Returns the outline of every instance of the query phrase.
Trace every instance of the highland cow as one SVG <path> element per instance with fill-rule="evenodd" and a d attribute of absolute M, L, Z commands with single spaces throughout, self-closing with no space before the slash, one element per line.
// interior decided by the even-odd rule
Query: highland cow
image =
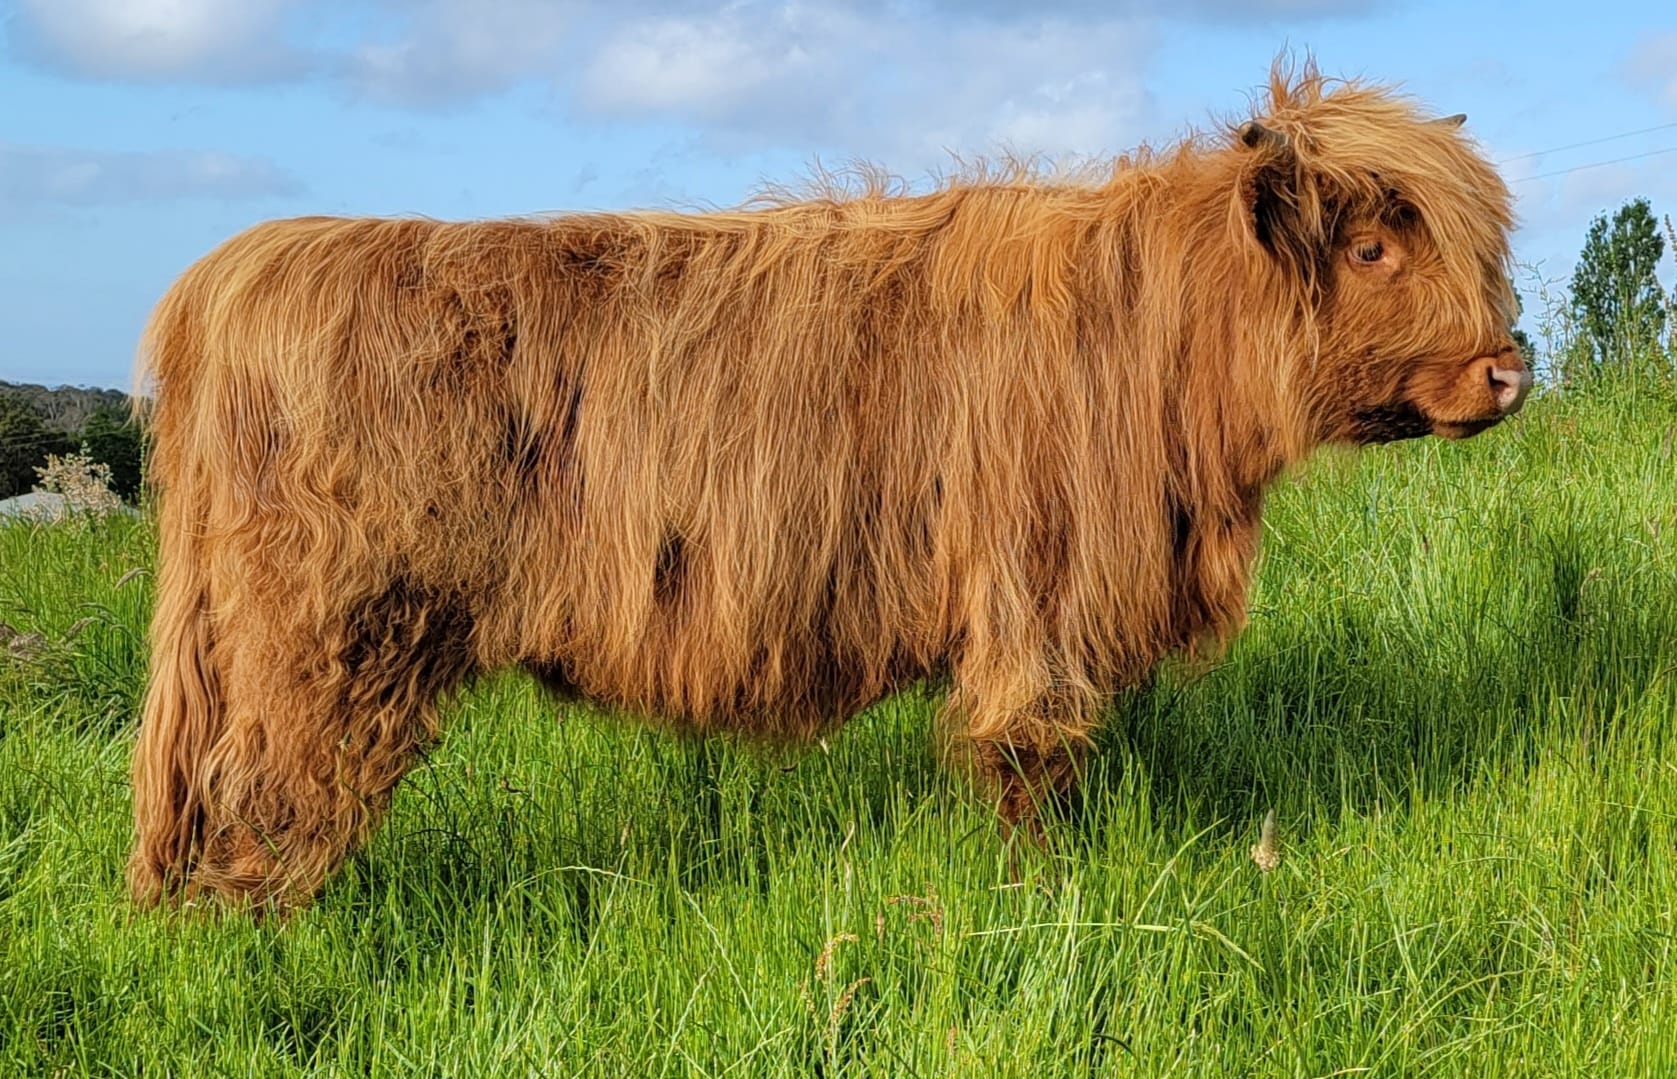
<path fill-rule="evenodd" d="M 437 701 L 476 672 L 521 666 L 553 691 L 694 731 L 806 740 L 917 680 L 948 680 L 946 712 L 1006 821 L 1031 822 L 1035 799 L 1068 789 L 1105 704 L 1172 653 L 1224 642 L 1243 625 L 1265 486 L 1318 445 L 1475 434 L 1518 410 L 1531 382 L 1510 338 L 1509 192 L 1452 118 L 1430 119 L 1389 89 L 1325 80 L 1276 72 L 1257 118 L 1072 176 L 972 171 L 919 195 L 872 185 L 712 213 L 596 213 L 485 222 L 309 218 L 265 223 L 236 236 L 185 272 L 152 316 L 139 371 L 150 384 L 160 548 L 149 687 L 134 765 L 137 836 L 129 882 L 142 903 L 204 892 L 238 900 L 304 903 L 375 825 L 417 750 L 437 735 Z"/>

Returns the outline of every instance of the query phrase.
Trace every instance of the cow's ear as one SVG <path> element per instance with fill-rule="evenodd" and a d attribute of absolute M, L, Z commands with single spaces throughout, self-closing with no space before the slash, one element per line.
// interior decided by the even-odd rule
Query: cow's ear
<path fill-rule="evenodd" d="M 1311 230 L 1302 209 L 1302 181 L 1297 156 L 1286 135 L 1255 121 L 1248 121 L 1239 128 L 1238 137 L 1246 156 L 1240 175 L 1238 198 L 1244 227 L 1252 239 L 1278 260 L 1305 273 L 1313 262 Z"/>

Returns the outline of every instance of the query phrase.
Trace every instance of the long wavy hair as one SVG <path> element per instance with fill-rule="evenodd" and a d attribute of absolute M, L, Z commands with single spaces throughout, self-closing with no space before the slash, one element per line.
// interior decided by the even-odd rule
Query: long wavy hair
<path fill-rule="evenodd" d="M 1328 82 L 1310 68 L 1295 78 L 1277 70 L 1258 120 L 1056 178 L 1021 168 L 967 171 L 920 195 L 873 183 L 773 198 L 733 212 L 580 214 L 482 222 L 309 218 L 266 223 L 233 238 L 188 270 L 161 301 L 145 337 L 140 379 L 150 393 L 161 552 L 150 683 L 134 768 L 138 836 L 129 876 L 141 900 L 203 888 L 233 896 L 306 898 L 374 824 L 417 747 L 436 735 L 436 701 L 474 672 L 523 665 L 554 690 L 701 732 L 804 739 L 916 679 L 948 677 L 953 725 L 993 764 L 1002 750 L 1030 776 L 1060 784 L 1108 698 L 1176 650 L 1224 640 L 1242 624 L 1264 485 L 1319 443 L 1407 434 L 1393 414 L 1449 411 L 1413 398 L 1431 355 L 1476 356 L 1507 335 L 1508 192 L 1460 132 L 1384 89 Z M 1418 217 L 1410 246 L 1428 259 L 1397 316 L 1341 288 L 1335 252 L 1360 221 L 1402 231 L 1394 206 Z"/>

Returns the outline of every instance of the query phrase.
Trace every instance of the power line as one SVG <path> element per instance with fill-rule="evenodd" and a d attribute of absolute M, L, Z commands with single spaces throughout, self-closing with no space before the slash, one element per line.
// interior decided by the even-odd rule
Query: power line
<path fill-rule="evenodd" d="M 1511 163 L 1578 148 L 1600 144 L 1638 135 L 1677 128 L 1677 122 L 1670 122 L 1640 129 L 1573 143 L 1538 151 L 1526 153 L 1502 159 L 1499 164 L 1506 165 Z"/>
<path fill-rule="evenodd" d="M 1580 171 L 1677 152 L 1677 145 L 1613 159 L 1589 163 L 1555 171 L 1515 179 L 1513 183 L 1520 183 L 1560 176 Z"/>

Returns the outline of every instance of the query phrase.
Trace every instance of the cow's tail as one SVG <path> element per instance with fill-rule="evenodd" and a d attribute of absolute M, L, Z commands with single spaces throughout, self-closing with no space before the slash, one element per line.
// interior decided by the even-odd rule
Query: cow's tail
<path fill-rule="evenodd" d="M 136 371 L 136 413 L 148 421 L 147 497 L 157 522 L 156 596 L 150 631 L 150 661 L 141 722 L 132 767 L 136 835 L 128 866 L 128 881 L 134 899 L 144 906 L 170 898 L 183 887 L 201 846 L 205 820 L 204 763 L 224 726 L 225 710 L 214 662 L 209 579 L 204 549 L 205 494 L 195 459 L 204 448 L 195 446 L 194 428 L 199 421 L 194 399 L 203 386 L 204 309 L 214 293 L 207 266 L 202 262 L 188 271 L 160 302 L 146 330 Z"/>

